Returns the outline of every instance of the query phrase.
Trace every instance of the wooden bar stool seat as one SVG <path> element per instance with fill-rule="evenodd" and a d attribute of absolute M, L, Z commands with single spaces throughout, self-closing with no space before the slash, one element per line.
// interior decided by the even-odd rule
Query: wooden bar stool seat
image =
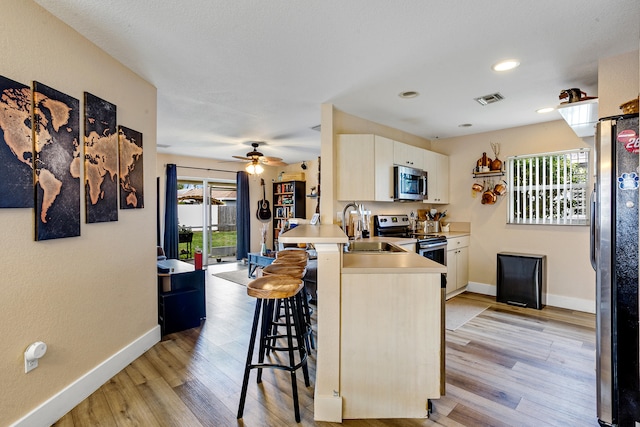
<path fill-rule="evenodd" d="M 256 298 L 256 305 L 248 352 L 246 361 L 237 419 L 242 418 L 245 404 L 250 373 L 252 369 L 257 369 L 257 382 L 261 384 L 262 368 L 273 368 L 290 372 L 296 422 L 300 422 L 300 415 L 296 376 L 296 371 L 302 367 L 306 387 L 310 386 L 309 374 L 307 364 L 307 350 L 305 344 L 305 334 L 306 328 L 303 309 L 299 298 L 303 287 L 303 280 L 288 275 L 280 274 L 271 274 L 253 280 L 247 286 L 247 295 Z M 284 307 L 284 325 L 286 329 L 283 334 L 278 334 L 277 328 L 272 328 L 276 303 L 281 303 Z M 272 363 L 265 361 L 265 357 L 269 351 L 286 351 L 289 356 L 289 364 L 279 363 L 277 359 Z M 253 356 L 259 324 L 260 329 L 258 361 L 254 364 Z M 285 340 L 287 344 L 278 346 L 279 340 Z"/>
<path fill-rule="evenodd" d="M 283 258 L 276 258 L 273 262 L 272 264 L 281 265 L 286 265 L 295 266 L 306 267 L 307 263 L 308 263 L 307 259 L 299 259 L 292 257 L 285 257 Z"/>
<path fill-rule="evenodd" d="M 296 263 L 277 263 L 275 262 L 265 267 L 262 270 L 263 277 L 267 277 L 273 275 L 277 275 L 284 274 L 302 280 L 306 272 L 306 268 Z M 301 301 L 306 326 L 305 333 L 307 340 L 307 349 L 309 352 L 316 347 L 315 346 L 311 322 L 311 309 L 309 306 L 309 297 L 303 282 L 303 285 Z M 275 331 L 278 326 L 284 326 L 280 321 L 282 304 L 278 303 L 275 311 L 273 325 Z"/>
<path fill-rule="evenodd" d="M 297 279 L 303 279 L 305 272 L 305 268 L 296 264 L 292 264 L 284 263 L 278 264 L 272 263 L 262 269 L 263 276 L 278 274 L 282 274 L 287 275 L 293 277 Z"/>
<path fill-rule="evenodd" d="M 294 260 L 308 260 L 309 256 L 306 250 L 283 250 L 276 253 L 276 260 L 278 259 L 285 260 L 283 259 Z"/>
<path fill-rule="evenodd" d="M 280 299 L 293 297 L 302 289 L 303 285 L 300 280 L 291 280 L 294 278 L 289 275 L 281 275 L 267 279 L 264 277 L 253 280 L 247 286 L 247 294 L 252 297 L 264 299 Z M 273 277 L 275 274 L 271 274 Z"/>

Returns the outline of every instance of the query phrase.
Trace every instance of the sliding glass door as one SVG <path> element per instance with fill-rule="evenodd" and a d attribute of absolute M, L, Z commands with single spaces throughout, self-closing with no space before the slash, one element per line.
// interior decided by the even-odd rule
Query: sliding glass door
<path fill-rule="evenodd" d="M 203 254 L 203 264 L 207 265 L 213 262 L 221 262 L 226 258 L 233 257 L 235 262 L 236 242 L 236 226 L 235 222 L 236 194 L 235 182 L 225 182 L 218 180 L 197 180 L 186 178 L 178 178 L 178 185 L 179 256 L 184 260 L 192 260 L 196 250 L 201 250 Z"/>

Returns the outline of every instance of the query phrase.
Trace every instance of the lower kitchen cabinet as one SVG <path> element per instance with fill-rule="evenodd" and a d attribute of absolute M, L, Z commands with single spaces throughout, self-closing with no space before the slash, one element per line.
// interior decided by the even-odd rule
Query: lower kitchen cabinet
<path fill-rule="evenodd" d="M 397 245 L 405 249 L 410 252 L 416 252 L 416 243 L 403 243 Z"/>
<path fill-rule="evenodd" d="M 449 294 L 458 293 L 468 285 L 468 262 L 469 256 L 468 252 L 469 240 L 469 236 L 464 236 L 462 237 L 448 239 L 447 244 L 447 280 L 446 293 Z"/>

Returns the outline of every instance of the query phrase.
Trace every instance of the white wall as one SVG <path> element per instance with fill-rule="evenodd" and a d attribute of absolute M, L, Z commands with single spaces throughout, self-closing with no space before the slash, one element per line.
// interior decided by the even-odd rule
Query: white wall
<path fill-rule="evenodd" d="M 598 79 L 599 101 L 599 118 L 621 114 L 620 105 L 638 96 L 640 91 L 639 87 L 640 83 L 640 59 L 639 51 L 634 51 L 625 54 L 604 58 L 600 60 L 598 65 L 599 73 Z"/>
<path fill-rule="evenodd" d="M 516 252 L 547 255 L 547 303 L 551 305 L 576 308 L 585 311 L 594 311 L 595 275 L 589 260 L 589 226 L 553 226 L 507 225 L 507 197 L 500 197 L 496 205 L 481 204 L 481 195 L 472 191 L 471 187 L 475 180 L 472 175 L 473 168 L 484 151 L 493 158 L 490 142 L 501 143 L 500 158 L 505 162 L 508 156 L 541 153 L 590 146 L 579 138 L 562 119 L 547 123 L 436 141 L 431 142 L 435 150 L 450 155 L 450 221 L 471 222 L 471 238 L 469 252 L 469 280 L 476 289 L 483 292 L 495 294 L 496 276 L 496 257 L 498 252 Z"/>
<path fill-rule="evenodd" d="M 144 209 L 120 210 L 118 222 L 85 225 L 84 208 L 81 209 L 81 237 L 34 242 L 34 209 L 0 209 L 0 247 L 3 269 L 0 278 L 0 386 L 0 425 L 9 425 L 50 399 L 41 413 L 44 418 L 32 418 L 24 425 L 48 425 L 55 420 L 55 410 L 68 411 L 84 397 L 83 393 L 93 391 L 91 381 L 78 389 L 76 379 L 97 378 L 98 386 L 144 350 L 135 346 L 143 336 L 158 340 L 155 250 L 155 193 L 156 89 L 30 0 L 3 0 L 0 4 L 0 51 L 2 55 L 1 75 L 28 85 L 36 80 L 78 99 L 83 109 L 83 92 L 87 91 L 117 105 L 117 123 L 142 132 L 144 145 Z M 24 374 L 23 351 L 35 340 L 47 342 L 48 350 L 37 369 Z M 84 195 L 81 189 L 80 200 L 84 207 Z M 100 373 L 108 375 L 105 379 L 98 378 Z"/>

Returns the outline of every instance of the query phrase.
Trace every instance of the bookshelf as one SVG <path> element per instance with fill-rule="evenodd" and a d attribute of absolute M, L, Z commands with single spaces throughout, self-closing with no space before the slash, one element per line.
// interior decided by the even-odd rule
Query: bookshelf
<path fill-rule="evenodd" d="M 292 218 L 305 218 L 306 214 L 305 181 L 283 181 L 283 182 L 273 182 L 273 248 L 277 251 L 278 243 L 278 237 L 279 233 L 287 219 Z"/>

